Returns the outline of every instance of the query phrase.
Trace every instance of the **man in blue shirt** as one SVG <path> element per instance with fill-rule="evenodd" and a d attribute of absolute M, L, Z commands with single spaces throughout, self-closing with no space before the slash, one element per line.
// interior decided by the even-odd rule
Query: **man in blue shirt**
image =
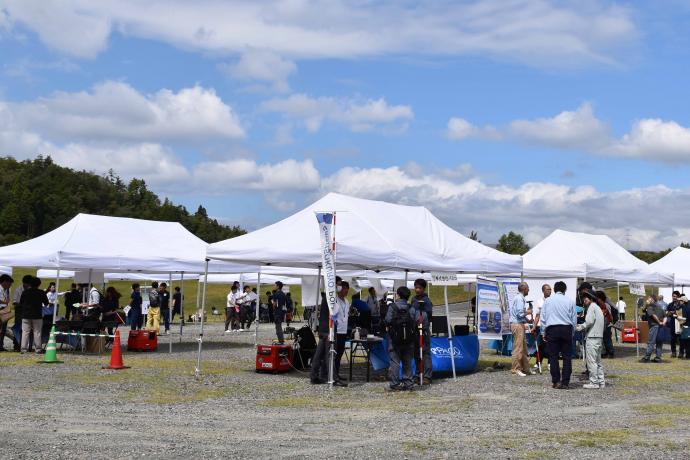
<path fill-rule="evenodd" d="M 518 287 L 518 293 L 513 300 L 510 307 L 509 313 L 511 329 L 513 337 L 512 354 L 512 365 L 511 370 L 512 374 L 523 377 L 528 374 L 533 374 L 529 368 L 529 363 L 527 355 L 527 348 L 525 338 L 525 329 L 528 322 L 527 318 L 532 312 L 532 308 L 526 308 L 526 302 L 525 298 L 529 292 L 529 287 L 527 283 L 521 282 Z"/>
<path fill-rule="evenodd" d="M 555 294 L 545 300 L 541 313 L 542 334 L 547 344 L 549 355 L 549 362 L 553 388 L 568 389 L 572 371 L 572 339 L 577 323 L 577 315 L 575 302 L 564 295 L 567 288 L 564 282 L 560 281 L 555 283 L 554 288 Z M 563 368 L 562 375 L 559 365 L 559 353 L 563 357 Z"/>

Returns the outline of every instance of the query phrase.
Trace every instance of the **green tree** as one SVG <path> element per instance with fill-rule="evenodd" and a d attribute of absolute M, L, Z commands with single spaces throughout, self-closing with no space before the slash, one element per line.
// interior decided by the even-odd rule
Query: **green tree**
<path fill-rule="evenodd" d="M 501 236 L 496 247 L 497 250 L 510 254 L 514 254 L 521 255 L 525 254 L 530 248 L 525 242 L 523 236 L 520 234 L 510 231 L 510 232 Z"/>

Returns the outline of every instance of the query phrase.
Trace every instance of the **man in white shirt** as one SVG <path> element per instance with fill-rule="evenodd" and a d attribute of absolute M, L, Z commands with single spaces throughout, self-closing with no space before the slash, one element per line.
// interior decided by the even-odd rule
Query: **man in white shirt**
<path fill-rule="evenodd" d="M 535 301 L 535 305 L 533 311 L 534 326 L 535 326 L 534 330 L 536 335 L 536 344 L 538 348 L 538 354 L 537 358 L 538 362 L 535 364 L 535 368 L 541 370 L 541 362 L 543 359 L 546 351 L 540 331 L 541 319 L 541 312 L 545 301 L 552 295 L 552 287 L 548 284 L 544 284 L 542 287 L 542 296 Z"/>
<path fill-rule="evenodd" d="M 334 385 L 344 387 L 348 385 L 340 378 L 339 372 L 341 359 L 344 353 L 348 327 L 349 303 L 346 297 L 349 291 L 349 283 L 342 280 L 340 289 L 337 295 L 335 308 L 333 312 L 332 318 L 334 322 L 336 330 L 336 345 L 335 349 L 336 353 L 334 365 Z"/>
<path fill-rule="evenodd" d="M 94 287 L 92 283 L 89 293 L 88 302 L 87 306 L 90 307 L 95 307 L 99 306 L 100 302 L 100 293 L 95 286 Z"/>
<path fill-rule="evenodd" d="M 619 319 L 623 321 L 625 320 L 625 309 L 627 306 L 623 299 L 623 297 L 619 297 L 619 300 L 616 305 L 616 309 L 618 310 L 619 314 Z"/>
<path fill-rule="evenodd" d="M 233 284 L 230 292 L 227 296 L 226 310 L 225 325 L 225 332 L 227 333 L 232 332 L 238 329 L 236 322 L 236 309 L 238 306 L 237 302 L 239 297 L 238 290 L 237 286 Z"/>

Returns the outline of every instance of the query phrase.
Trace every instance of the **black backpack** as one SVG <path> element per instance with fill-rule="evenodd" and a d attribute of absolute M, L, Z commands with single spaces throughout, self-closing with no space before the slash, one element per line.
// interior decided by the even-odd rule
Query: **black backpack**
<path fill-rule="evenodd" d="M 398 345 L 408 345 L 414 343 L 416 334 L 414 321 L 410 315 L 410 310 L 401 308 L 395 304 L 391 304 L 389 308 L 393 308 L 393 313 L 391 323 L 389 327 L 389 335 L 393 344 Z"/>

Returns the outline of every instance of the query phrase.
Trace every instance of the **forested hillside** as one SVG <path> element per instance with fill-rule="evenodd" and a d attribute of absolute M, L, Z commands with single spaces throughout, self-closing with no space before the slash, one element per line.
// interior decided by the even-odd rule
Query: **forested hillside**
<path fill-rule="evenodd" d="M 167 199 L 161 201 L 157 195 L 148 189 L 145 182 L 140 179 L 133 179 L 127 184 L 112 171 L 105 177 L 86 171 L 78 171 L 55 164 L 50 157 L 39 157 L 34 160 L 18 161 L 10 157 L 0 157 L 0 246 L 15 243 L 41 235 L 65 223 L 79 213 L 85 213 L 166 221 L 177 221 L 206 242 L 214 242 L 246 233 L 241 228 L 222 225 L 217 220 L 209 218 L 204 208 L 200 205 L 194 214 L 190 214 L 184 206 L 174 204 Z"/>

